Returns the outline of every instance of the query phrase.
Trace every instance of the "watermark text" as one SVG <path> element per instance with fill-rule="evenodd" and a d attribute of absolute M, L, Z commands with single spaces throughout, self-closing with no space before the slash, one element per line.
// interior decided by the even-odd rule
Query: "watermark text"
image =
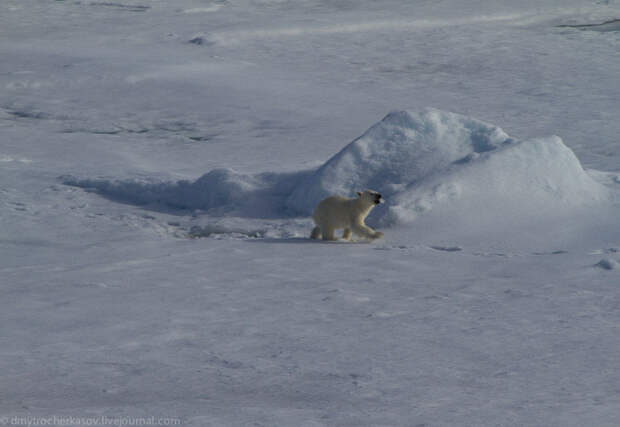
<path fill-rule="evenodd" d="M 115 427 L 136 426 L 181 426 L 181 418 L 153 417 L 139 417 L 121 416 L 117 417 L 103 416 L 86 417 L 53 415 L 51 416 L 0 416 L 0 425 L 5 426 L 25 426 L 29 427 L 40 426 L 76 426 L 80 427 L 97 426 L 111 426 Z"/>

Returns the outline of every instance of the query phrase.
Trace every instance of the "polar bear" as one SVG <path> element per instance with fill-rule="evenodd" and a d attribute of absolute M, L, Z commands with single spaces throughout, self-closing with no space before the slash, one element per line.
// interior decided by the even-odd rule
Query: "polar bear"
<path fill-rule="evenodd" d="M 315 239 L 322 238 L 324 240 L 335 240 L 334 233 L 336 229 L 344 229 L 342 238 L 346 240 L 350 240 L 352 232 L 363 238 L 370 239 L 377 239 L 382 237 L 383 233 L 376 231 L 364 224 L 364 220 L 374 206 L 383 202 L 382 196 L 374 190 L 366 190 L 363 192 L 357 192 L 357 198 L 347 198 L 340 196 L 331 196 L 324 199 L 317 205 L 312 217 L 316 225 L 312 231 L 310 238 Z"/>

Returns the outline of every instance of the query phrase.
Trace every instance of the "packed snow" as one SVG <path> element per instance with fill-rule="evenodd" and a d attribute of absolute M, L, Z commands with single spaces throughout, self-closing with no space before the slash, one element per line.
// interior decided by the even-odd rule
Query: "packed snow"
<path fill-rule="evenodd" d="M 616 426 L 620 415 L 618 356 L 620 349 L 620 159 L 619 2 L 611 0 L 439 1 L 124 0 L 118 2 L 7 0 L 0 4 L 0 290 L 5 306 L 0 315 L 0 371 L 6 379 L 0 386 L 0 424 L 68 425 L 58 417 L 79 417 L 83 426 L 104 418 L 126 424 L 151 417 L 190 426 Z M 366 220 L 385 236 L 375 242 L 310 241 L 311 212 L 322 198 L 335 193 L 351 197 L 366 187 L 380 192 L 386 200 Z"/>

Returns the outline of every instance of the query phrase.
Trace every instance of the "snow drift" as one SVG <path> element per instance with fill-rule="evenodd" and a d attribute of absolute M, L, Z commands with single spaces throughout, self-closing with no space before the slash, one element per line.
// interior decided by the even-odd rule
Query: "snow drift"
<path fill-rule="evenodd" d="M 354 196 L 355 191 L 371 187 L 385 195 L 387 204 L 373 212 L 370 219 L 385 225 L 409 223 L 421 214 L 429 211 L 475 217 L 504 216 L 551 216 L 602 201 L 608 197 L 606 189 L 595 181 L 585 172 L 572 151 L 556 136 L 520 141 L 510 138 L 501 128 L 462 115 L 430 109 L 418 113 L 406 111 L 393 112 L 345 147 L 316 170 L 285 174 L 267 173 L 253 175 L 241 174 L 229 169 L 215 169 L 193 182 L 155 183 L 65 178 L 67 184 L 94 189 L 105 196 L 131 203 L 162 207 L 203 210 L 215 215 L 236 215 L 260 217 L 309 216 L 319 200 L 331 194 Z"/>
<path fill-rule="evenodd" d="M 196 210 L 207 211 L 213 215 L 228 215 L 245 217 L 266 218 L 289 216 L 284 207 L 284 202 L 296 185 L 309 172 L 280 173 L 242 174 L 230 169 L 213 169 L 195 181 L 155 182 L 144 180 L 81 179 L 71 176 L 60 177 L 64 184 L 80 187 L 97 192 L 106 197 L 123 202 L 147 207 L 156 210 Z"/>
<path fill-rule="evenodd" d="M 291 206 L 303 212 L 309 212 L 316 201 L 331 193 L 350 194 L 354 188 L 372 188 L 384 194 L 389 202 L 383 211 L 379 211 L 375 217 L 384 225 L 410 222 L 421 213 L 431 210 L 451 211 L 460 216 L 504 216 L 553 215 L 607 199 L 607 193 L 604 187 L 593 180 L 583 169 L 575 155 L 557 136 L 523 141 L 512 139 L 500 128 L 462 115 L 431 109 L 418 113 L 403 111 L 391 113 L 329 160 L 295 189 L 288 201 Z"/>

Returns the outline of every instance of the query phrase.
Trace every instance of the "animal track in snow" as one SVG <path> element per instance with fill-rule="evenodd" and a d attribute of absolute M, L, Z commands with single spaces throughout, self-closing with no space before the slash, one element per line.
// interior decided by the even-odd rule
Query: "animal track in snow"
<path fill-rule="evenodd" d="M 437 251 L 452 252 L 457 252 L 462 251 L 462 248 L 459 246 L 430 246 L 430 248 Z"/>

